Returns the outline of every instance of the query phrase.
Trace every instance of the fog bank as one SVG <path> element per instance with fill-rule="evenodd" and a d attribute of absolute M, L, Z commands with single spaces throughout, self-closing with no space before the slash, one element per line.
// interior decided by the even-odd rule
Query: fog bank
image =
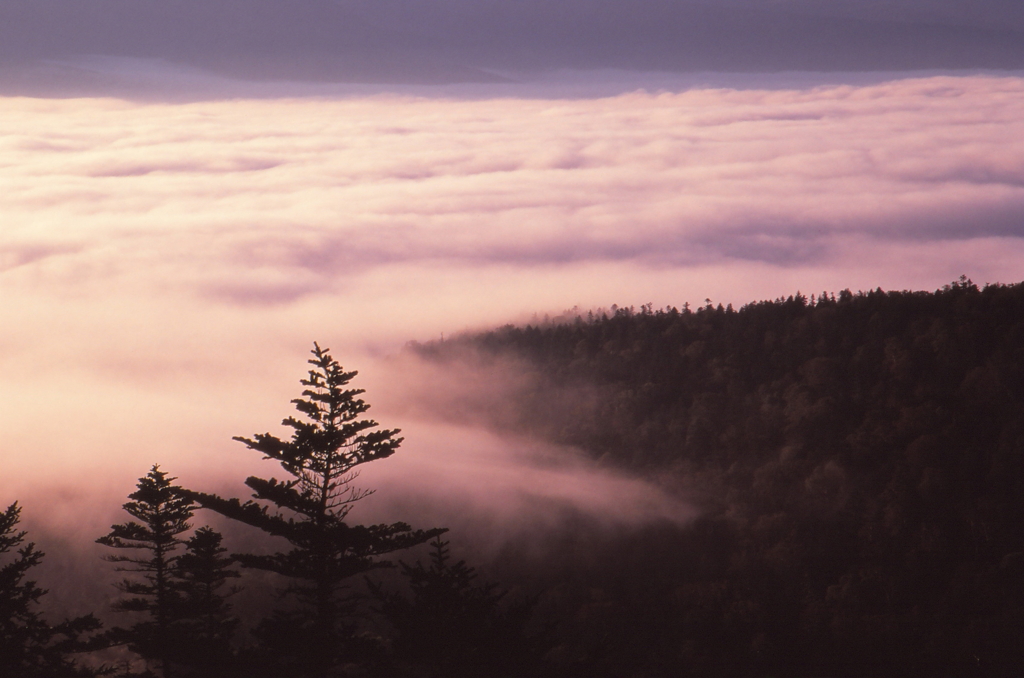
<path fill-rule="evenodd" d="M 1024 81 L 1018 78 L 932 77 L 872 84 L 786 89 L 697 89 L 674 94 L 638 92 L 608 98 L 466 99 L 386 95 L 147 104 L 115 99 L 0 99 L 0 216 L 0 347 L 3 450 L 0 492 L 9 500 L 45 496 L 41 488 L 74 489 L 47 509 L 60 524 L 86 515 L 84 495 L 115 507 L 155 461 L 190 484 L 241 479 L 259 469 L 230 437 L 270 430 L 288 413 L 313 339 L 331 348 L 346 368 L 355 369 L 382 424 L 410 431 L 403 451 L 413 477 L 464 474 L 478 496 L 515 507 L 535 490 L 555 502 L 585 504 L 586 484 L 570 487 L 568 477 L 583 474 L 616 497 L 640 498 L 644 489 L 578 466 L 564 476 L 530 460 L 522 469 L 509 460 L 530 446 L 492 438 L 486 433 L 437 428 L 389 395 L 404 387 L 379 361 L 409 341 L 579 308 L 637 304 L 730 303 L 841 288 L 934 289 L 965 273 L 978 283 L 1019 280 L 1024 246 Z M 441 442 L 448 437 L 479 458 L 474 471 Z M 381 470 L 380 498 L 404 481 Z M 666 508 L 637 508 L 637 515 L 664 516 Z"/>

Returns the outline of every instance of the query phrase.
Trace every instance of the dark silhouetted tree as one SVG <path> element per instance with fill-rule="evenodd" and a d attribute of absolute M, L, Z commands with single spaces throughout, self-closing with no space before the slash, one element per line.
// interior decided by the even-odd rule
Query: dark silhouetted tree
<path fill-rule="evenodd" d="M 429 565 L 417 561 L 415 565 L 400 564 L 412 596 L 384 591 L 380 584 L 370 583 L 371 590 L 380 604 L 379 611 L 393 629 L 393 665 L 388 668 L 388 675 L 410 675 L 434 678 L 462 678 L 536 675 L 538 662 L 542 649 L 540 636 L 531 637 L 525 630 L 533 608 L 527 600 L 503 606 L 502 602 L 507 593 L 493 583 L 478 584 L 476 571 L 463 561 L 452 562 L 447 543 L 438 537 L 433 541 Z"/>
<path fill-rule="evenodd" d="M 232 566 L 236 559 L 226 555 L 227 549 L 222 546 L 222 535 L 208 527 L 198 528 L 185 545 L 185 553 L 178 558 L 175 570 L 180 597 L 175 613 L 188 647 L 188 653 L 180 659 L 189 669 L 190 675 L 208 678 L 226 676 L 231 669 L 233 659 L 230 642 L 239 620 L 231 614 L 231 606 L 226 600 L 240 589 L 233 587 L 223 590 L 228 581 L 241 576 Z"/>
<path fill-rule="evenodd" d="M 378 557 L 425 542 L 444 530 L 414 530 L 404 523 L 363 526 L 345 522 L 353 504 L 370 493 L 353 486 L 359 465 L 391 456 L 400 444 L 397 430 L 379 429 L 376 421 L 362 417 L 369 407 L 359 396 L 365 391 L 346 387 L 357 372 L 345 372 L 326 350 L 315 343 L 303 397 L 292 401 L 304 419 L 289 417 L 282 424 L 293 431 L 287 442 L 269 433 L 235 438 L 268 459 L 276 460 L 291 478 L 284 480 L 249 477 L 245 484 L 253 490 L 253 499 L 246 502 L 195 492 L 189 494 L 199 505 L 288 541 L 290 551 L 268 555 L 234 554 L 244 567 L 273 572 L 292 580 L 283 592 L 293 598 L 297 608 L 277 611 L 256 630 L 262 649 L 283 663 L 277 670 L 291 676 L 328 676 L 352 659 L 355 648 L 351 595 L 345 595 L 346 581 L 356 575 L 390 564 Z"/>
<path fill-rule="evenodd" d="M 114 603 L 115 610 L 142 613 L 145 618 L 128 629 L 114 628 L 109 635 L 113 640 L 127 644 L 131 650 L 148 660 L 157 660 L 164 678 L 172 678 L 172 664 L 182 645 L 182 631 L 175 622 L 180 618 L 181 594 L 177 571 L 179 556 L 175 553 L 185 542 L 180 536 L 191 528 L 189 521 L 193 514 L 194 503 L 181 494 L 181 488 L 172 484 L 173 479 L 154 465 L 148 474 L 139 480 L 136 491 L 128 496 L 132 501 L 123 504 L 124 510 L 138 520 L 112 526 L 111 532 L 95 541 L 111 548 L 133 551 L 136 555 L 110 555 L 104 559 L 119 564 L 117 571 L 139 574 L 138 578 L 122 580 L 115 586 L 127 596 Z"/>
<path fill-rule="evenodd" d="M 83 636 L 99 629 L 100 623 L 91 615 L 71 620 L 52 626 L 43 620 L 36 608 L 46 592 L 33 581 L 25 579 L 30 569 L 39 564 L 44 555 L 33 543 L 24 544 L 26 532 L 15 530 L 20 518 L 21 509 L 15 502 L 0 514 L 0 556 L 13 555 L 7 562 L 0 561 L 0 678 L 66 678 L 102 675 L 104 670 L 91 670 L 77 665 L 68 655 L 75 652 L 91 648 Z"/>

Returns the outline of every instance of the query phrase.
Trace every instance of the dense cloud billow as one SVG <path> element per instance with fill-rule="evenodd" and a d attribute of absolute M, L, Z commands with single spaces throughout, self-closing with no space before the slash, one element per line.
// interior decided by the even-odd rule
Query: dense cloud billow
<path fill-rule="evenodd" d="M 447 429 L 411 409 L 403 375 L 380 362 L 405 342 L 577 307 L 746 301 L 804 290 L 935 288 L 965 272 L 979 282 L 1019 279 L 1024 217 L 1024 86 L 1019 78 L 937 77 L 875 84 L 776 90 L 696 89 L 679 93 L 633 93 L 607 98 L 458 99 L 391 96 L 236 100 L 160 105 L 110 99 L 0 99 L 0 290 L 0 406 L 4 411 L 1 492 L 10 499 L 51 495 L 55 522 L 79 514 L 82 492 L 114 510 L 137 478 L 156 461 L 190 485 L 224 487 L 261 470 L 230 437 L 272 430 L 289 411 L 311 342 L 318 339 L 358 376 L 380 422 L 409 432 L 402 454 L 366 478 L 387 513 L 389 492 L 425 512 L 444 510 L 415 488 L 439 487 L 461 505 L 568 506 L 601 515 L 610 501 L 631 521 L 690 516 L 687 509 L 641 485 L 577 463 L 569 450 L 544 450 L 472 431 Z M 423 388 L 424 397 L 439 398 L 447 387 L 441 378 Z"/>
<path fill-rule="evenodd" d="M 0 4 L 0 64 L 19 68 L 28 63 L 38 66 L 88 55 L 158 59 L 249 79 L 410 83 L 491 82 L 522 74 L 560 68 L 683 71 L 842 71 L 979 68 L 1012 69 L 1024 67 L 1024 14 L 1019 3 L 1000 0 L 974 3 L 934 0 L 892 3 L 732 0 L 715 2 L 694 0 L 587 0 L 518 2 L 366 0 L 177 0 L 173 2 L 136 2 L 132 0 L 3 0 Z M 75 74 L 63 73 L 64 86 L 74 85 Z M 34 70 L 27 79 L 46 77 L 46 71 Z"/>
<path fill-rule="evenodd" d="M 884 257 L 904 247 L 950 249 L 937 284 L 968 263 L 971 248 L 1014 249 L 1022 235 L 1024 208 L 1024 86 L 1019 78 L 936 78 L 896 81 L 868 87 L 824 87 L 805 90 L 705 90 L 578 100 L 432 100 L 393 96 L 328 100 L 311 99 L 147 105 L 109 100 L 5 100 L 2 264 L 10 279 L 40 286 L 106 287 L 116 282 L 163 294 L 173 291 L 233 306 L 286 304 L 317 295 L 334 295 L 385 270 L 388 278 L 501 267 L 510 274 L 567 271 L 579 266 L 635 266 L 660 273 L 741 262 L 785 268 L 862 266 L 868 251 Z M 608 304 L 608 298 L 568 297 L 564 302 Z M 977 260 L 1001 278 L 998 260 Z"/>

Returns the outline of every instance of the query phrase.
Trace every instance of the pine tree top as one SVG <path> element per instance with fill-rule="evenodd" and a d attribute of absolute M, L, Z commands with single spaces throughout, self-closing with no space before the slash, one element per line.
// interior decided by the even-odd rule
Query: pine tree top
<path fill-rule="evenodd" d="M 129 495 L 130 501 L 123 505 L 123 509 L 138 520 L 112 525 L 110 534 L 98 538 L 96 542 L 113 548 L 148 550 L 161 555 L 156 561 L 163 563 L 162 556 L 185 542 L 178 536 L 192 528 L 190 521 L 195 507 L 191 499 L 185 496 L 181 487 L 172 484 L 176 478 L 168 478 L 168 474 L 160 470 L 158 465 L 154 465 L 146 476 L 139 479 L 136 491 Z M 155 567 L 153 558 L 143 556 L 137 557 L 112 555 L 104 558 L 109 561 L 128 563 L 134 566 L 125 570 L 148 572 Z"/>
<path fill-rule="evenodd" d="M 294 480 L 285 481 L 251 478 L 246 482 L 259 496 L 311 519 L 321 521 L 327 517 L 343 519 L 353 503 L 372 492 L 356 489 L 352 484 L 358 475 L 356 467 L 365 463 L 391 456 L 402 442 L 398 429 L 380 429 L 377 421 L 362 416 L 370 406 L 359 397 L 365 390 L 345 388 L 358 372 L 344 370 L 325 348 L 314 342 L 308 375 L 301 380 L 303 397 L 291 401 L 304 418 L 288 417 L 281 423 L 293 430 L 291 440 L 283 440 L 270 433 L 258 434 L 251 438 L 238 436 L 234 439 L 278 462 Z"/>

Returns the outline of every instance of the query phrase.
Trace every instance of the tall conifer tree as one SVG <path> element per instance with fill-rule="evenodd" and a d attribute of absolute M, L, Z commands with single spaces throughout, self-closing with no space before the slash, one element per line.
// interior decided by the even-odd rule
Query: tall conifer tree
<path fill-rule="evenodd" d="M 244 567 L 273 572 L 292 580 L 285 592 L 295 598 L 298 608 L 278 612 L 261 626 L 260 635 L 264 649 L 276 648 L 289 676 L 332 676 L 350 655 L 352 630 L 349 599 L 342 594 L 346 581 L 358 574 L 389 565 L 380 556 L 425 542 L 445 530 L 414 530 L 407 524 L 352 525 L 345 521 L 354 503 L 371 493 L 353 486 L 359 465 L 391 456 L 402 442 L 397 430 L 380 429 L 377 422 L 362 415 L 370 408 L 359 396 L 364 390 L 347 388 L 356 371 L 346 372 L 326 349 L 314 344 L 308 377 L 302 380 L 303 397 L 292 401 L 303 418 L 288 417 L 281 423 L 292 430 L 291 440 L 283 440 L 269 433 L 234 438 L 279 464 L 291 479 L 249 477 L 244 483 L 253 491 L 253 499 L 246 502 L 195 492 L 189 494 L 199 505 L 289 541 L 289 551 L 267 555 L 234 554 Z"/>

